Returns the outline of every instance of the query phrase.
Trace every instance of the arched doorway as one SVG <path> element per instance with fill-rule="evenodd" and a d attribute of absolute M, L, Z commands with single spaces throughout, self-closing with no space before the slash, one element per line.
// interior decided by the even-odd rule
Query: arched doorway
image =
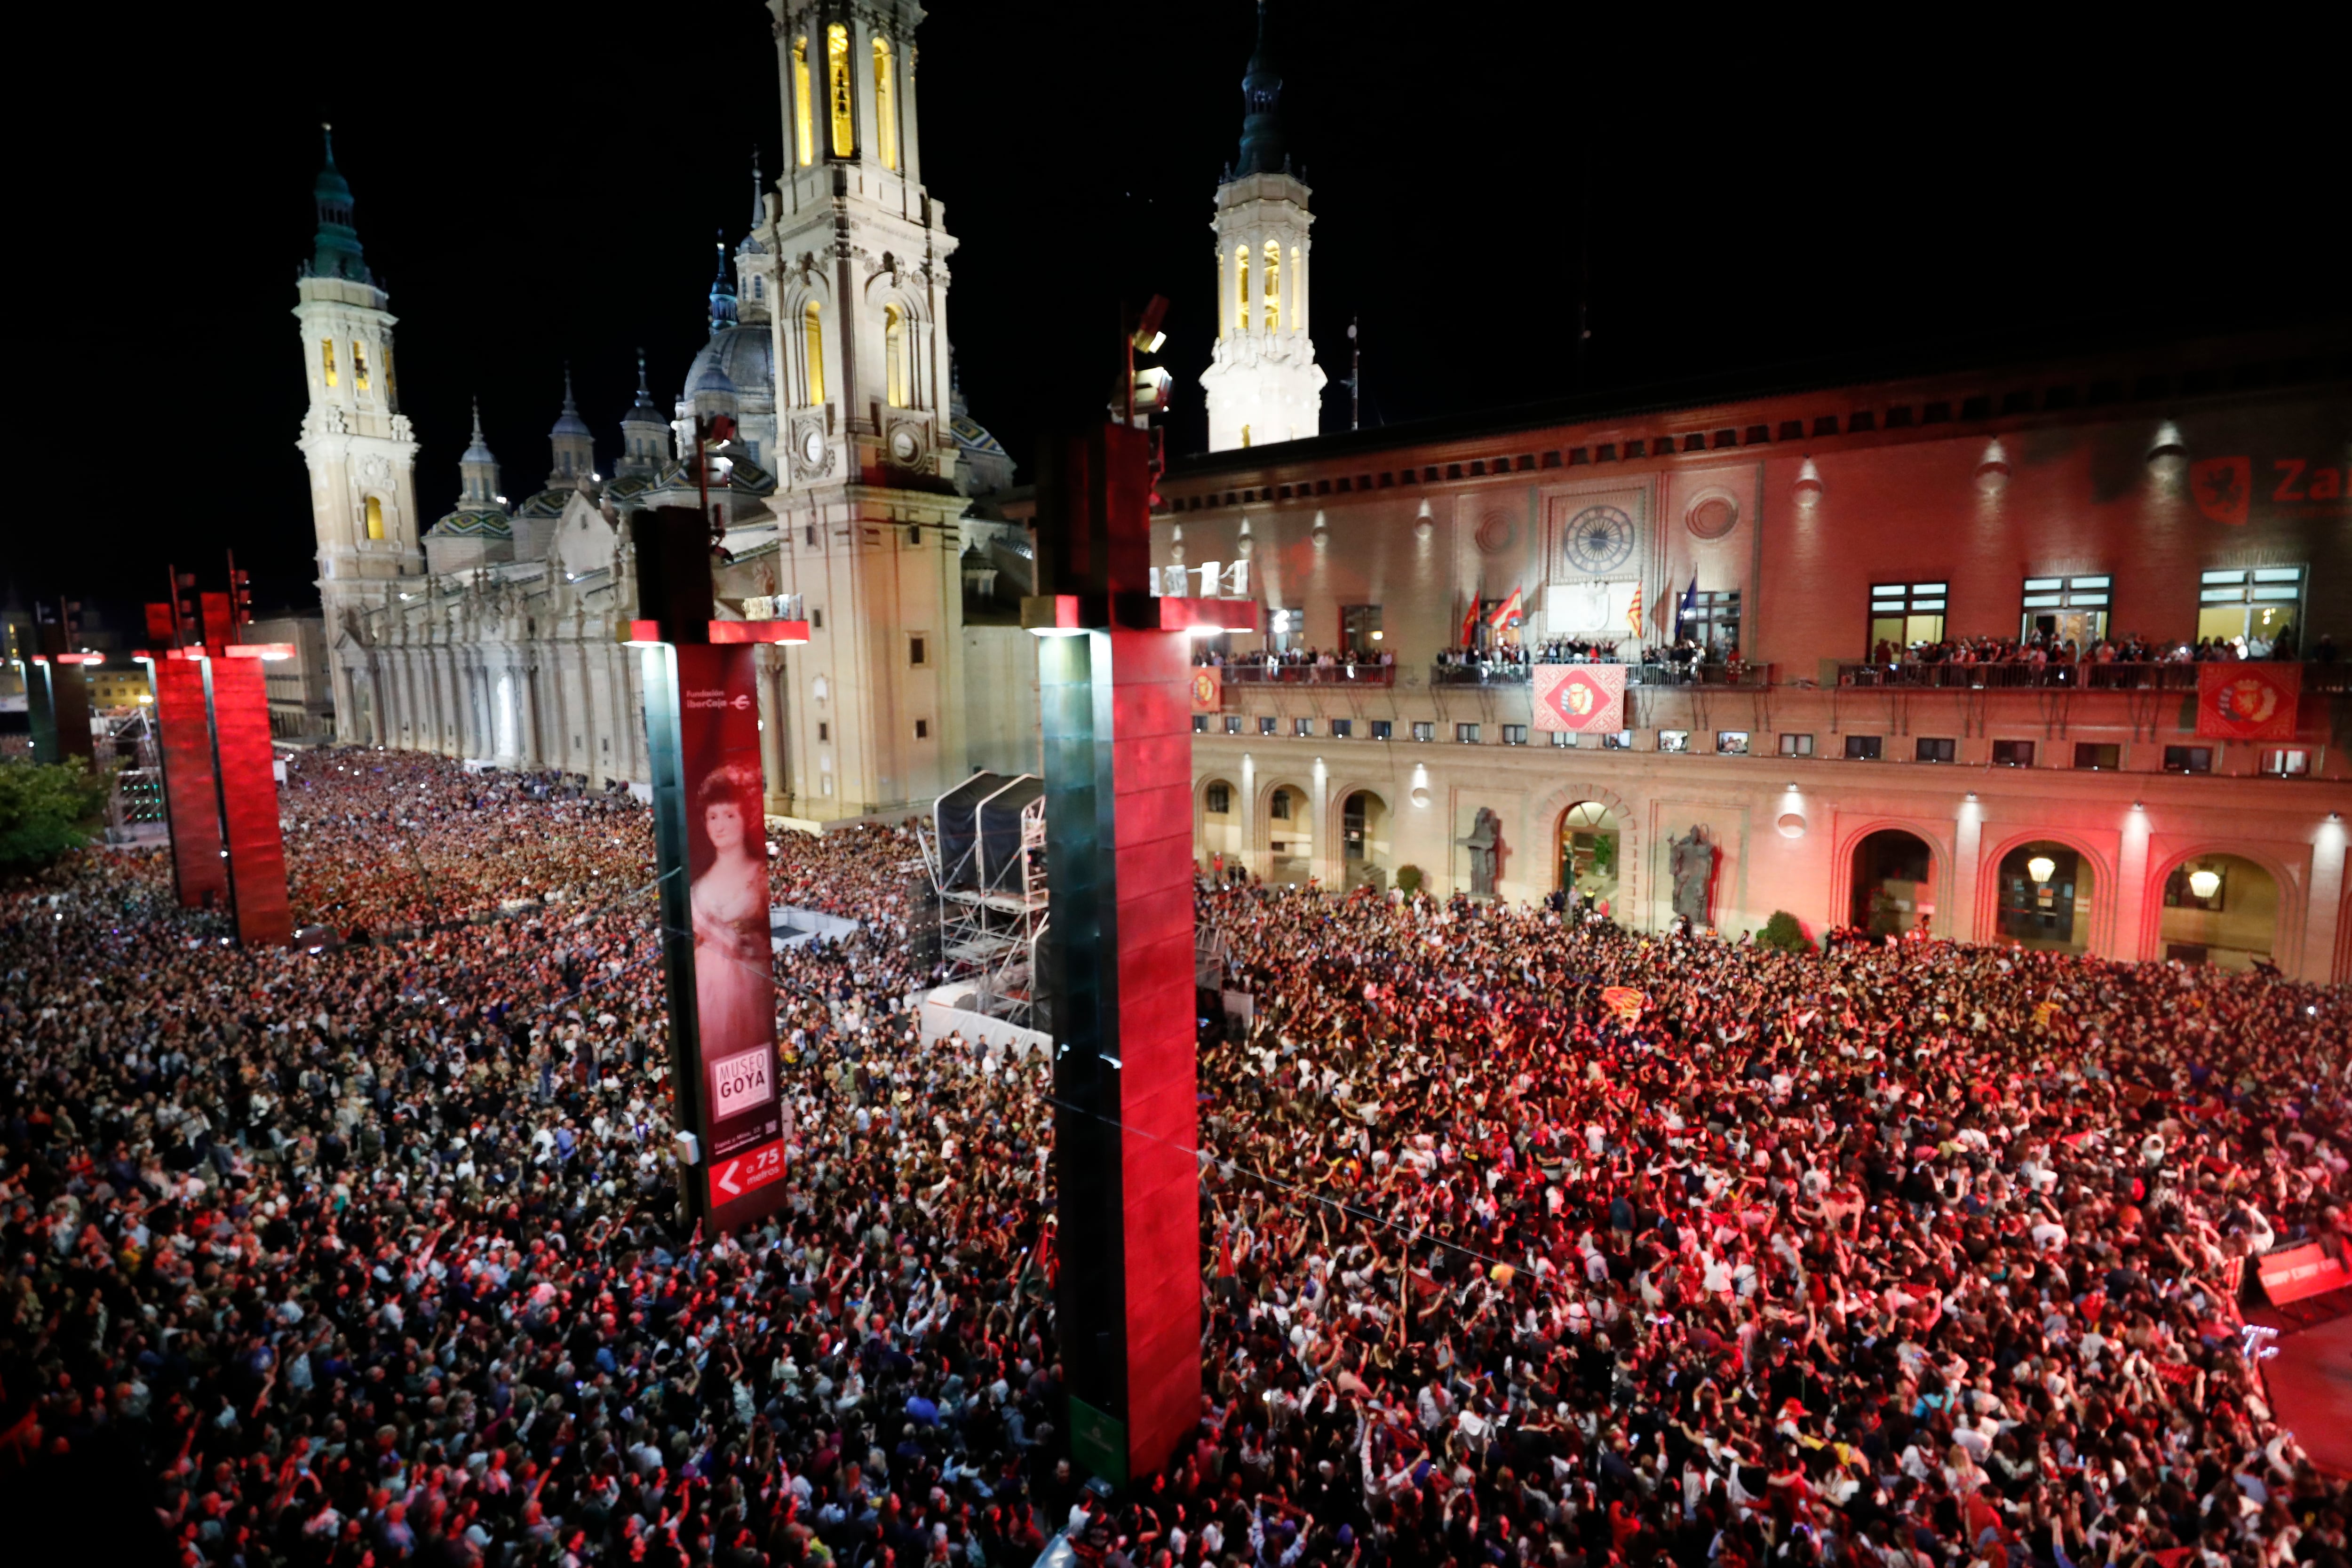
<path fill-rule="evenodd" d="M 1268 795 L 1266 818 L 1268 865 L 1265 879 L 1271 883 L 1305 884 L 1312 877 L 1313 831 L 1308 799 L 1303 789 L 1287 784 L 1276 786 Z"/>
<path fill-rule="evenodd" d="M 1230 780 L 1211 777 L 1201 785 L 1197 853 L 1202 866 L 1213 875 L 1243 863 L 1242 798 L 1238 789 Z"/>
<path fill-rule="evenodd" d="M 1390 812 L 1383 799 L 1369 790 L 1356 790 L 1345 796 L 1341 808 L 1342 881 L 1346 889 L 1367 884 L 1378 889 L 1386 889 L 1391 863 Z"/>
<path fill-rule="evenodd" d="M 2168 874 L 2161 895 L 2160 935 L 2165 958 L 2235 970 L 2250 969 L 2257 960 L 2272 961 L 2278 931 L 2279 889 L 2271 872 L 2253 861 L 2229 853 L 2191 856 Z"/>
<path fill-rule="evenodd" d="M 2000 939 L 2030 949 L 2079 954 L 2089 950 L 2094 876 L 2088 858 L 2074 848 L 2054 842 L 2036 841 L 2017 846 L 2001 859 L 1998 873 L 1996 929 Z"/>
<path fill-rule="evenodd" d="M 1620 879 L 1622 839 L 1606 806 L 1597 802 L 1582 800 L 1564 809 L 1557 825 L 1558 887 L 1595 913 L 1616 913 L 1622 906 Z"/>
<path fill-rule="evenodd" d="M 1927 927 L 1935 908 L 1932 852 L 1927 843 L 1916 834 L 1898 828 L 1881 828 L 1856 841 L 1853 853 L 1850 925 L 1875 935 L 1900 934 Z"/>

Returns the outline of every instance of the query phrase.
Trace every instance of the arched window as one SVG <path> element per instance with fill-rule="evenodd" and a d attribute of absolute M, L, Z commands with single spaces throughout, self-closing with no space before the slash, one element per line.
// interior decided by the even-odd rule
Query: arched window
<path fill-rule="evenodd" d="M 835 23 L 827 27 L 826 46 L 831 148 L 833 155 L 845 158 L 854 153 L 856 144 L 849 58 L 849 35 L 845 24 Z"/>
<path fill-rule="evenodd" d="M 755 275 L 752 279 L 752 293 L 754 300 L 762 300 L 764 296 L 763 284 L 764 279 Z"/>
<path fill-rule="evenodd" d="M 893 302 L 885 307 L 885 337 L 887 405 L 892 407 L 907 407 L 910 405 L 909 384 L 908 329 L 905 310 Z"/>
<path fill-rule="evenodd" d="M 1264 327 L 1268 332 L 1279 330 L 1281 323 L 1281 247 L 1277 241 L 1269 240 L 1265 245 L 1263 293 L 1264 300 Z"/>
<path fill-rule="evenodd" d="M 371 495 L 365 499 L 364 510 L 365 536 L 372 541 L 382 541 L 385 537 L 382 502 L 380 498 Z"/>
<path fill-rule="evenodd" d="M 320 341 L 320 351 L 324 384 L 330 388 L 337 387 L 339 383 L 334 340 L 323 337 Z"/>
<path fill-rule="evenodd" d="M 815 300 L 804 302 L 802 312 L 803 342 L 808 405 L 816 405 L 825 401 L 823 336 L 820 307 Z"/>
<path fill-rule="evenodd" d="M 351 346 L 351 354 L 355 387 L 358 391 L 366 392 L 371 386 L 368 365 L 363 344 L 361 340 L 352 340 Z"/>
<path fill-rule="evenodd" d="M 1250 325 L 1250 311 L 1252 301 L 1249 286 L 1249 255 L 1246 245 L 1236 248 L 1234 259 L 1235 297 L 1235 315 L 1234 331 L 1246 333 Z"/>
<path fill-rule="evenodd" d="M 807 37 L 802 37 L 794 38 L 793 47 L 793 93 L 796 110 L 796 154 L 799 164 L 805 166 L 813 163 L 814 153 L 812 88 Z"/>
<path fill-rule="evenodd" d="M 872 44 L 875 83 L 874 103 L 877 130 L 877 144 L 880 160 L 885 168 L 896 171 L 898 165 L 895 115 L 895 87 L 891 47 L 887 38 L 877 36 Z"/>

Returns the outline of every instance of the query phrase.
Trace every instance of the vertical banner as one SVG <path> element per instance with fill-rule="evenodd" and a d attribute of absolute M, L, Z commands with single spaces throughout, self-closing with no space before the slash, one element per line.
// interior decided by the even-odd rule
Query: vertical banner
<path fill-rule="evenodd" d="M 1222 707 L 1223 669 L 1219 667 L 1194 666 L 1191 672 L 1192 712 L 1195 714 L 1210 714 L 1218 712 Z"/>
<path fill-rule="evenodd" d="M 2200 665 L 2196 732 L 2199 738 L 2249 741 L 2292 740 L 2295 732 L 2302 667 L 2292 662 L 2217 661 Z"/>
<path fill-rule="evenodd" d="M 1613 664 L 1538 664 L 1533 668 L 1532 710 L 1536 729 L 1544 731 L 1609 733 L 1624 729 L 1625 666 Z"/>
<path fill-rule="evenodd" d="M 181 906 L 191 909 L 226 906 L 229 893 L 227 868 L 222 852 L 219 805 L 202 659 L 197 658 L 163 654 L 153 659 L 155 710 L 176 889 Z"/>
<path fill-rule="evenodd" d="M 775 1015 L 754 647 L 751 645 L 683 644 L 674 649 L 677 688 L 677 747 L 690 921 L 696 1111 L 692 1123 L 701 1147 L 712 1227 L 727 1231 L 755 1221 L 778 1205 L 781 1191 L 761 1194 L 783 1175 L 782 1100 L 776 1074 Z M 673 996 L 673 1017 L 687 1011 Z"/>
<path fill-rule="evenodd" d="M 240 943 L 247 946 L 285 945 L 292 932 L 263 661 L 250 658 L 216 658 L 208 660 L 217 784 L 226 842 L 230 889 Z"/>

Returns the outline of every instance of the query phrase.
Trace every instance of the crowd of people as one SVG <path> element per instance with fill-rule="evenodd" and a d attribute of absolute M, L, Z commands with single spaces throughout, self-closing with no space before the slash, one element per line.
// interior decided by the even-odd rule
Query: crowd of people
<path fill-rule="evenodd" d="M 0 897 L 0 1471 L 59 1500 L 97 1475 L 81 1557 L 127 1556 L 143 1529 L 182 1564 L 1025 1564 L 1059 1531 L 1088 1559 L 1158 1568 L 1493 1564 L 1514 1568 L 2345 1568 L 2347 1494 L 2307 1463 L 2241 1348 L 2238 1286 L 2251 1255 L 2305 1238 L 2345 1245 L 2352 1120 L 2342 995 L 2276 978 L 1922 942 L 1795 954 L 1459 901 L 1203 884 L 1198 910 L 1255 1022 L 1204 1031 L 1200 1063 L 1202 1420 L 1165 1468 L 1105 1500 L 1071 1463 L 1054 1325 L 1051 1068 L 1037 1055 L 919 1037 L 904 832 L 774 837 L 775 899 L 853 916 L 856 934 L 779 953 L 779 1080 L 790 1110 L 786 1207 L 760 1230 L 711 1237 L 677 1222 L 646 818 L 628 798 L 566 798 L 419 757 L 349 750 L 296 758 L 284 795 L 299 919 L 372 930 L 338 952 L 246 952 L 215 913 L 178 910 L 161 855 L 89 850 Z"/>
<path fill-rule="evenodd" d="M 2027 671 L 2066 671 L 2077 666 L 2189 664 L 2248 659 L 2294 660 L 2307 658 L 2314 662 L 2333 664 L 2339 655 L 2331 635 L 2323 633 L 2305 656 L 2295 630 L 2291 625 L 2268 637 L 2202 637 L 2194 642 L 2147 638 L 2136 633 L 2097 637 L 2086 643 L 2040 629 L 2017 638 L 1981 637 L 1921 640 L 1904 645 L 1884 637 L 1874 646 L 1872 662 L 1882 666 L 1998 665 Z"/>

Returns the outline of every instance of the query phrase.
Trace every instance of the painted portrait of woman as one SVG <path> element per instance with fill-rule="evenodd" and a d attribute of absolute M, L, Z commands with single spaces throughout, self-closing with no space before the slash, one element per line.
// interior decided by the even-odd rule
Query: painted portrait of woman
<path fill-rule="evenodd" d="M 730 763 L 711 771 L 698 790 L 692 830 L 709 854 L 708 863 L 691 884 L 691 904 L 700 1044 L 706 1060 L 772 1043 L 773 1007 L 765 845 L 760 776 L 755 764 Z"/>

